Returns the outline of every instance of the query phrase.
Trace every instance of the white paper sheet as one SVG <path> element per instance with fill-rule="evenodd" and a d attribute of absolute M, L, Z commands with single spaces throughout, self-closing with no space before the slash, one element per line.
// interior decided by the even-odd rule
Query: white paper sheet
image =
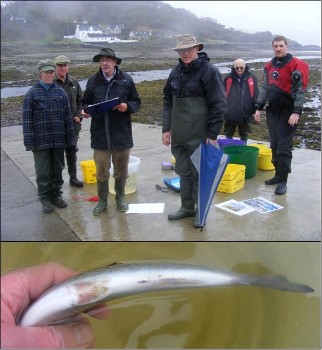
<path fill-rule="evenodd" d="M 247 199 L 242 202 L 250 206 L 256 210 L 261 213 L 265 213 L 274 211 L 282 209 L 283 207 L 262 197 L 255 197 L 257 198 Z"/>
<path fill-rule="evenodd" d="M 234 214 L 241 216 L 249 213 L 255 210 L 255 209 L 242 202 L 241 202 L 234 200 L 228 200 L 230 201 L 223 202 L 219 204 L 214 205 L 219 208 L 227 211 Z"/>
<path fill-rule="evenodd" d="M 163 213 L 164 211 L 164 203 L 141 203 L 139 204 L 129 204 L 129 208 L 126 213 L 127 214 L 139 213 L 139 214 L 158 213 Z"/>

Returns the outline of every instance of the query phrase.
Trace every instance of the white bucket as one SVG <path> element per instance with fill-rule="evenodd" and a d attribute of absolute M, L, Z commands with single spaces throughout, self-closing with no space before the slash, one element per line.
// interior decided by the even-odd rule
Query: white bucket
<path fill-rule="evenodd" d="M 137 189 L 136 184 L 137 186 L 137 178 L 139 167 L 139 166 L 141 162 L 140 158 L 134 156 L 130 156 L 128 167 L 128 177 L 126 181 L 125 191 L 125 195 L 126 194 L 134 193 Z M 110 170 L 109 189 L 111 193 L 115 194 L 115 188 L 114 190 L 115 180 L 113 176 L 114 172 L 114 168 L 112 163 Z"/>

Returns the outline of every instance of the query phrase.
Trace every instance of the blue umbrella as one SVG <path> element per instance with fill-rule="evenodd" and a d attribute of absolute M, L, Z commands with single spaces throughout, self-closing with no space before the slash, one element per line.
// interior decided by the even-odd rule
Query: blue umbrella
<path fill-rule="evenodd" d="M 229 156 L 226 154 L 219 148 L 209 143 L 202 142 L 200 145 L 192 155 L 191 160 L 199 174 L 198 201 L 199 217 L 199 221 L 201 228 L 201 232 L 205 223 L 210 207 L 212 201 L 229 161 Z"/>

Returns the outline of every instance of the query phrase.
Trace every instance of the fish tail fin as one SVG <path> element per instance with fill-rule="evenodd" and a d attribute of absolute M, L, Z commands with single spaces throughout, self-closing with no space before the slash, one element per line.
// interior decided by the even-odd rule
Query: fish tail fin
<path fill-rule="evenodd" d="M 241 281 L 241 284 L 245 284 L 243 283 L 255 285 L 262 287 L 275 289 L 285 291 L 290 291 L 303 293 L 312 292 L 315 290 L 306 285 L 295 283 L 289 282 L 287 278 L 284 276 L 279 275 L 267 276 L 258 276 L 250 275 L 248 276 L 247 277 L 247 281 Z"/>

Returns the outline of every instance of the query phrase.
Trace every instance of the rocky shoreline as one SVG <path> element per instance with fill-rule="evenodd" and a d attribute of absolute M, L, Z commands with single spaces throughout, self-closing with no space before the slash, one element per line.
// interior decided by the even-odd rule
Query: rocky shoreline
<path fill-rule="evenodd" d="M 52 58 L 62 52 L 70 57 L 73 63 L 69 72 L 78 79 L 84 79 L 97 71 L 97 64 L 90 64 L 93 54 L 97 51 L 97 47 L 67 47 L 60 45 L 54 45 L 49 47 L 6 47 L 1 53 L 2 68 L 1 81 L 1 87 L 17 85 L 31 85 L 37 76 L 35 69 L 37 61 L 45 57 Z M 310 80 L 306 98 L 304 112 L 300 120 L 294 141 L 294 147 L 321 150 L 321 98 L 320 94 L 321 88 L 321 66 L 320 57 L 309 61 L 310 65 Z M 129 47 L 125 44 L 118 44 L 114 50 L 123 58 L 122 69 L 130 72 L 158 69 L 168 69 L 174 66 L 177 61 L 176 53 L 171 50 L 147 47 L 137 45 Z M 150 82 L 146 81 L 136 84 L 143 102 L 141 110 L 133 116 L 133 122 L 161 125 L 162 91 L 165 81 L 160 80 Z M 13 126 L 22 124 L 22 104 L 23 96 L 17 97 L 1 98 L 1 127 Z M 213 62 L 231 62 L 237 57 L 242 57 L 247 60 L 256 57 L 267 57 L 270 52 L 220 52 L 211 49 L 205 50 L 210 57 L 216 57 Z M 253 124 L 251 138 L 259 140 L 268 141 L 268 134 L 264 117 L 260 124 Z M 261 74 L 262 63 L 255 63 L 250 66 L 255 69 L 255 73 L 259 78 Z"/>

